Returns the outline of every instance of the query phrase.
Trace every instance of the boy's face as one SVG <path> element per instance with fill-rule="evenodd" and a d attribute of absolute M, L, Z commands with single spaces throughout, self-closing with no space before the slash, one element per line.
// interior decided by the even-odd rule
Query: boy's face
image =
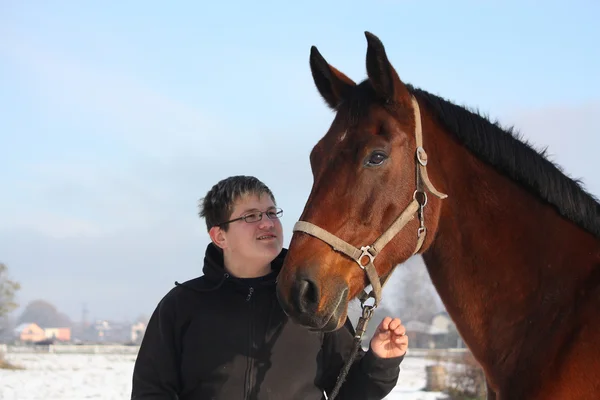
<path fill-rule="evenodd" d="M 262 217 L 259 221 L 248 223 L 243 220 L 231 222 L 227 231 L 220 230 L 218 234 L 221 238 L 218 244 L 242 265 L 245 261 L 252 265 L 269 263 L 281 252 L 283 244 L 283 231 L 281 222 L 278 218 L 269 219 L 265 213 L 276 208 L 273 202 L 268 194 L 259 195 L 253 194 L 248 194 L 237 200 L 229 221 L 252 213 L 263 212 Z"/>

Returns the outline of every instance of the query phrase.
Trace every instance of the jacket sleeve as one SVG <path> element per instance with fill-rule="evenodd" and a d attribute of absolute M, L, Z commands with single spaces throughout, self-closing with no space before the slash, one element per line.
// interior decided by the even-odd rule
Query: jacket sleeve
<path fill-rule="evenodd" d="M 360 399 L 365 400 L 381 400 L 391 392 L 396 385 L 399 376 L 400 364 L 405 356 L 386 359 L 378 357 L 370 348 L 365 352 L 361 347 L 346 378 L 340 389 L 337 399 L 342 400 Z M 336 331 L 325 334 L 323 342 L 323 350 L 325 369 L 323 387 L 329 397 L 335 385 L 339 374 L 353 349 L 355 332 L 349 320 L 346 320 L 345 325 Z"/>
<path fill-rule="evenodd" d="M 135 363 L 133 372 L 131 400 L 177 400 L 180 392 L 180 376 L 179 372 L 181 347 L 175 338 L 179 336 L 175 334 L 177 330 L 176 299 L 168 294 L 159 302 L 149 321 Z"/>

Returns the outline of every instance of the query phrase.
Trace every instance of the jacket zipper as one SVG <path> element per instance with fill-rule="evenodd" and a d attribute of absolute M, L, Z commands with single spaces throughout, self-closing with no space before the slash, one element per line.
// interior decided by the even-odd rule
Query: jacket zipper
<path fill-rule="evenodd" d="M 253 371 L 253 342 L 254 330 L 253 315 L 254 301 L 251 301 L 254 290 L 254 288 L 250 286 L 246 300 L 249 304 L 249 316 L 248 353 L 247 368 L 246 387 L 246 391 L 245 399 L 249 399 L 252 392 L 253 381 L 252 377 Z"/>

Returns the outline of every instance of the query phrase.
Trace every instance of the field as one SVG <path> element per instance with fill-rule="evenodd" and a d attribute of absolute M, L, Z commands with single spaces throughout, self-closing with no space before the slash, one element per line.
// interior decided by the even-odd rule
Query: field
<path fill-rule="evenodd" d="M 33 353 L 10 353 L 6 355 L 7 361 L 23 366 L 25 370 L 0 370 L 0 400 L 81 400 L 88 399 L 121 400 L 130 398 L 131 376 L 136 354 L 63 354 Z M 442 394 L 422 391 L 426 381 L 425 366 L 433 363 L 423 358 L 415 357 L 407 357 L 403 363 L 398 385 L 386 399 L 419 400 L 436 400 L 445 398 Z"/>

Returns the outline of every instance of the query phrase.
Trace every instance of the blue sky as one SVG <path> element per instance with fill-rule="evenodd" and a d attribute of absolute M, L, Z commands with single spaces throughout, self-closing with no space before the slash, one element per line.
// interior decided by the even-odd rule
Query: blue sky
<path fill-rule="evenodd" d="M 590 191 L 600 197 L 599 169 L 600 127 L 596 113 L 600 111 L 600 54 L 598 50 L 600 4 L 592 1 L 568 2 L 496 1 L 428 2 L 381 0 L 366 2 L 225 2 L 202 5 L 198 2 L 99 2 L 94 4 L 72 1 L 40 2 L 29 6 L 22 2 L 3 2 L 0 9 L 0 178 L 4 194 L 0 199 L 0 258 L 23 285 L 19 298 L 22 304 L 39 297 L 47 299 L 76 319 L 85 301 L 93 318 L 131 318 L 150 311 L 174 282 L 198 275 L 207 238 L 203 223 L 196 216 L 196 201 L 218 180 L 232 174 L 254 174 L 270 184 L 285 212 L 286 245 L 312 183 L 307 154 L 327 128 L 332 117 L 315 90 L 308 65 L 309 46 L 316 45 L 327 60 L 357 81 L 365 77 L 365 29 L 379 36 L 402 79 L 422 88 L 476 108 L 507 125 L 516 125 L 525 137 L 540 147 L 547 145 L 552 156 L 570 175 L 582 178 Z"/>

